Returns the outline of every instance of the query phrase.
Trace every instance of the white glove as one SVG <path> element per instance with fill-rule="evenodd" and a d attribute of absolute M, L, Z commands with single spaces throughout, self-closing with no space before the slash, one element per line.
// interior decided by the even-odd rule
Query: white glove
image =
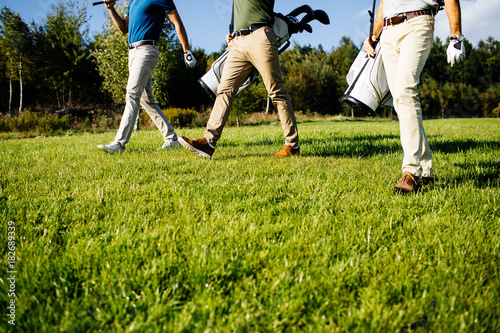
<path fill-rule="evenodd" d="M 448 64 L 449 62 L 453 68 L 454 63 L 459 63 L 465 57 L 464 36 L 460 34 L 455 37 L 450 38 L 450 42 L 448 47 L 447 50 L 447 58 Z"/>
<path fill-rule="evenodd" d="M 193 55 L 191 51 L 187 51 L 184 55 L 184 59 L 186 66 L 190 68 L 194 68 L 195 67 L 197 62 Z"/>

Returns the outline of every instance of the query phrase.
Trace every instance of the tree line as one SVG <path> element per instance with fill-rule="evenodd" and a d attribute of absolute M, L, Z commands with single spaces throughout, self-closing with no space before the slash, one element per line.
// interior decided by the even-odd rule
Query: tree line
<path fill-rule="evenodd" d="M 87 8 L 74 1 L 55 3 L 43 23 L 26 22 L 18 14 L 5 7 L 0 12 L 0 113 L 14 115 L 24 110 L 45 112 L 74 107 L 103 106 L 120 108 L 124 102 L 126 82 L 128 76 L 127 37 L 118 32 L 109 16 L 102 32 L 89 37 Z M 500 117 L 500 42 L 490 37 L 475 47 L 466 40 L 466 60 L 450 68 L 446 61 L 447 42 L 436 38 L 428 61 L 421 78 L 421 96 L 425 118 L 454 117 Z M 347 87 L 346 76 L 352 63 L 360 50 L 348 37 L 342 37 L 338 47 L 326 52 L 321 45 L 317 47 L 296 45 L 280 56 L 285 85 L 296 110 L 306 113 L 350 115 L 352 111 L 349 106 L 341 102 L 342 96 Z M 154 75 L 154 93 L 161 107 L 189 108 L 201 112 L 209 110 L 214 103 L 197 81 L 208 69 L 213 61 L 224 52 L 225 46 L 218 52 L 207 54 L 203 49 L 193 48 L 198 63 L 194 70 L 188 70 L 183 63 L 181 46 L 176 37 L 174 27 L 166 21 L 159 44 L 161 57 Z M 267 107 L 267 94 L 261 82 L 244 90 L 234 103 L 234 113 L 241 114 L 264 111 Z M 378 115 L 386 115 L 391 111 L 380 109 Z M 116 6 L 122 14 L 125 7 Z"/>

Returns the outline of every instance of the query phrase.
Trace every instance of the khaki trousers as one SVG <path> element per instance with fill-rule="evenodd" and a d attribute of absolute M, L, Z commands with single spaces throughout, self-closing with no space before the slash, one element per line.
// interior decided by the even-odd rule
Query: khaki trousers
<path fill-rule="evenodd" d="M 298 146 L 298 134 L 295 116 L 291 101 L 284 87 L 281 72 L 276 37 L 271 27 L 263 27 L 248 35 L 235 38 L 229 44 L 229 53 L 225 63 L 214 106 L 204 136 L 214 146 L 220 138 L 225 124 L 228 118 L 234 98 L 239 88 L 254 67 L 259 71 L 269 95 L 278 112 L 285 138 L 285 145 Z"/>
<path fill-rule="evenodd" d="M 125 108 L 117 134 L 114 141 L 123 145 L 127 144 L 131 137 L 138 114 L 140 105 L 146 111 L 160 131 L 165 141 L 178 139 L 173 127 L 154 99 L 152 89 L 152 74 L 159 60 L 159 51 L 157 46 L 151 45 L 143 45 L 129 51 L 129 76 L 127 85 L 126 102 Z"/>
<path fill-rule="evenodd" d="M 403 172 L 408 172 L 416 176 L 433 177 L 432 154 L 423 125 L 421 104 L 418 94 L 418 86 L 421 74 L 433 44 L 434 24 L 434 18 L 428 14 L 405 21 L 400 24 L 384 28 L 381 38 L 381 44 L 382 58 L 387 76 L 389 88 L 393 97 L 394 107 L 399 117 L 401 142 L 404 153 L 404 157 L 402 165 Z"/>

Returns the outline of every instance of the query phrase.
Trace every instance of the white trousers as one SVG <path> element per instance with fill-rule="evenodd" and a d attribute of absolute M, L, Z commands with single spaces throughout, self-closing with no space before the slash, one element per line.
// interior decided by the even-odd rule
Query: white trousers
<path fill-rule="evenodd" d="M 432 166 L 432 153 L 423 127 L 421 103 L 418 94 L 418 87 L 420 80 L 420 76 L 433 45 L 434 25 L 434 18 L 429 15 L 423 15 L 394 26 L 385 27 L 381 36 L 381 41 L 382 58 L 387 76 L 389 88 L 393 97 L 394 107 L 399 119 L 401 143 L 404 153 L 404 157 L 402 165 L 403 172 L 408 172 L 415 176 L 434 177 L 434 172 Z"/>
<path fill-rule="evenodd" d="M 138 114 L 140 105 L 146 111 L 160 131 L 165 141 L 178 139 L 173 127 L 154 99 L 152 91 L 152 74 L 159 60 L 159 51 L 157 46 L 151 45 L 143 45 L 129 51 L 129 76 L 127 85 L 126 100 L 125 108 L 117 134 L 114 142 L 119 142 L 124 146 L 130 139 Z"/>

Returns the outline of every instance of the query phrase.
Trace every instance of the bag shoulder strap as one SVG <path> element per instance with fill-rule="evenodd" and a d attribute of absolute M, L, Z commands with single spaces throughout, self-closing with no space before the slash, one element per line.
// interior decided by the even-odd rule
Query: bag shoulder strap
<path fill-rule="evenodd" d="M 229 34 L 232 34 L 234 31 L 234 0 L 233 0 L 232 9 L 231 22 L 229 26 Z"/>

